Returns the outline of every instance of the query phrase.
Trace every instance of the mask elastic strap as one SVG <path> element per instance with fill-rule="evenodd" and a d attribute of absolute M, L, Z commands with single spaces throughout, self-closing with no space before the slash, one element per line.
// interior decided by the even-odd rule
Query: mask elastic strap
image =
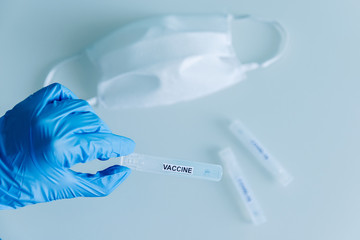
<path fill-rule="evenodd" d="M 61 68 L 69 63 L 79 59 L 79 58 L 83 56 L 83 53 L 79 53 L 79 54 L 72 56 L 73 57 L 66 58 L 60 61 L 51 68 L 44 81 L 43 86 L 45 87 L 53 83 L 53 79 L 55 75 L 59 70 Z M 86 100 L 91 106 L 95 106 L 97 103 L 97 97 L 93 97 L 91 98 Z"/>
<path fill-rule="evenodd" d="M 267 67 L 281 58 L 284 54 L 288 44 L 288 35 L 284 27 L 278 22 L 274 20 L 268 20 L 260 18 L 250 15 L 234 15 L 230 17 L 233 19 L 251 19 L 251 20 L 263 23 L 270 25 L 277 30 L 277 31 L 280 35 L 281 40 L 280 41 L 278 45 L 277 50 L 274 56 L 262 62 L 257 62 L 245 64 L 247 69 L 252 70 L 261 67 L 265 68 Z"/>

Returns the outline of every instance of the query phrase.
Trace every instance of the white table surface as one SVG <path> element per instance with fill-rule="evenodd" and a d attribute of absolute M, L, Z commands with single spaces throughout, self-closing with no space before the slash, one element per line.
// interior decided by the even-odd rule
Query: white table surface
<path fill-rule="evenodd" d="M 0 0 L 0 115 L 33 92 L 39 89 L 50 66 L 58 60 L 76 53 L 105 34 L 132 20 L 161 13 L 198 13 L 223 12 L 246 13 L 280 21 L 289 32 L 290 44 L 284 58 L 268 68 L 249 73 L 247 80 L 231 88 L 198 100 L 166 107 L 117 111 L 95 108 L 97 112 L 115 133 L 133 138 L 137 144 L 136 152 L 214 163 L 219 163 L 216 152 L 223 147 L 231 146 L 235 151 L 254 191 L 266 214 L 268 223 L 256 227 L 250 224 L 237 205 L 226 178 L 217 183 L 191 179 L 135 172 L 108 197 L 65 200 L 30 206 L 20 209 L 0 212 L 0 238 L 4 240 L 33 239 L 222 239 L 272 239 L 285 240 L 324 239 L 328 240 L 349 239 L 360 239 L 359 217 L 360 211 L 360 161 L 359 157 L 360 129 L 359 61 L 360 57 L 360 3 L 354 0 L 334 1 L 261 1 L 187 0 L 79 1 L 20 1 Z M 296 178 L 286 189 L 273 181 L 227 131 L 227 121 L 240 118 Z M 79 86 L 68 80 L 69 87 L 80 96 L 84 96 L 95 86 Z M 261 53 L 253 53 L 250 57 L 262 57 Z"/>

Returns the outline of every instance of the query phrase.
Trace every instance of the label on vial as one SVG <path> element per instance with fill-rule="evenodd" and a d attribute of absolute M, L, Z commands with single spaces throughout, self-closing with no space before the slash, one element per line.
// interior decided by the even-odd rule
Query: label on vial
<path fill-rule="evenodd" d="M 168 171 L 172 172 L 183 173 L 192 175 L 193 173 L 193 167 L 187 166 L 175 165 L 171 164 L 163 163 L 163 171 Z"/>
<path fill-rule="evenodd" d="M 256 142 L 256 141 L 252 139 L 251 138 L 250 143 L 262 157 L 266 160 L 270 159 L 269 158 L 268 154 L 266 152 L 262 146 L 261 147 L 260 143 Z"/>
<path fill-rule="evenodd" d="M 244 197 L 247 202 L 251 202 L 252 200 L 251 196 L 250 195 L 249 191 L 245 185 L 244 181 L 240 178 L 237 178 L 237 183 L 238 183 L 240 188 L 242 191 Z"/>

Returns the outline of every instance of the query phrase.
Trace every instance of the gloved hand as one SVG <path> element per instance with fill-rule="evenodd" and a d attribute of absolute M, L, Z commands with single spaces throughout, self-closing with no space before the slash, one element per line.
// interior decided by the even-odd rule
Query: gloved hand
<path fill-rule="evenodd" d="M 40 90 L 18 104 L 0 119 L 0 209 L 17 208 L 32 204 L 60 199 L 79 197 L 92 197 L 105 196 L 112 192 L 130 173 L 130 169 L 116 165 L 94 174 L 86 174 L 73 171 L 69 168 L 79 162 L 83 163 L 97 158 L 103 160 L 129 154 L 134 150 L 135 144 L 131 139 L 113 134 L 105 124 L 94 112 L 86 101 L 78 99 L 70 90 L 59 84 L 53 84 Z"/>

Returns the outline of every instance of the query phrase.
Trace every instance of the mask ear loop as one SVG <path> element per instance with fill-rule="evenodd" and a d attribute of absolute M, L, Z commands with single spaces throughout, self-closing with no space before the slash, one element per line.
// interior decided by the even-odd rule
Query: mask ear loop
<path fill-rule="evenodd" d="M 68 58 L 66 58 L 60 61 L 51 68 L 46 77 L 43 84 L 43 87 L 45 87 L 53 83 L 53 79 L 57 71 L 58 73 L 59 69 L 71 62 L 77 60 L 84 55 L 82 54 L 84 53 L 80 53 L 78 54 Z M 97 103 L 98 102 L 97 97 L 93 97 L 91 98 L 86 100 L 91 106 L 95 106 Z"/>
<path fill-rule="evenodd" d="M 288 45 L 288 36 L 287 32 L 283 26 L 278 22 L 274 20 L 268 20 L 260 18 L 250 15 L 235 15 L 230 17 L 232 18 L 230 19 L 250 19 L 254 21 L 270 25 L 271 26 L 279 33 L 281 39 L 277 48 L 277 50 L 274 56 L 262 62 L 256 62 L 244 64 L 246 69 L 249 70 L 253 70 L 260 67 L 265 68 L 272 64 L 278 60 L 283 56 Z"/>

